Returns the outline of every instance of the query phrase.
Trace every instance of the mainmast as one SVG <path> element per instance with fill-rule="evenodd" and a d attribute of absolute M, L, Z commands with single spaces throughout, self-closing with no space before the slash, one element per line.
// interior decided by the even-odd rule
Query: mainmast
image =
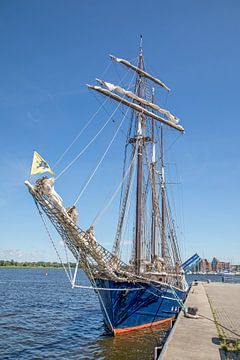
<path fill-rule="evenodd" d="M 135 243 L 135 270 L 136 274 L 140 274 L 141 260 L 141 247 L 142 241 L 141 237 L 142 227 L 142 166 L 143 168 L 142 159 L 143 138 L 142 133 L 142 120 L 143 115 L 140 113 L 138 113 L 137 118 L 138 122 L 137 133 L 137 139 L 136 144 L 138 152 L 137 159 L 137 179 L 136 202 L 136 220 Z M 142 98 L 142 84 L 141 73 L 139 73 L 138 81 L 137 86 L 137 95 Z M 142 45 L 142 36 L 140 41 L 139 62 L 138 68 L 143 69 Z"/>
<path fill-rule="evenodd" d="M 154 121 L 152 118 L 152 168 L 151 166 L 152 174 L 152 215 L 151 234 L 151 262 L 153 262 L 156 254 L 156 203 L 155 194 L 156 196 L 155 187 L 155 164 L 156 160 L 155 153 L 155 142 L 154 125 Z M 154 103 L 154 88 L 152 88 L 152 103 Z"/>
<path fill-rule="evenodd" d="M 161 123 L 161 210 L 162 214 L 161 221 L 161 255 L 164 260 L 165 257 L 165 183 L 164 164 L 164 152 L 163 133 L 163 126 Z"/>

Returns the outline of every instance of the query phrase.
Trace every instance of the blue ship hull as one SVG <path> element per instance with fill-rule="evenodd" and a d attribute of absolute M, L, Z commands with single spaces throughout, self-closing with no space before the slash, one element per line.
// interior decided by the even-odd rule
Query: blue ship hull
<path fill-rule="evenodd" d="M 98 288 L 103 288 L 106 290 L 99 290 L 98 292 L 100 304 L 106 326 L 115 335 L 121 333 L 153 326 L 163 324 L 175 319 L 181 308 L 179 301 L 175 298 L 179 297 L 184 302 L 188 291 L 184 291 L 174 288 L 174 291 L 168 284 L 143 283 L 119 282 L 115 282 L 111 280 L 101 279 L 94 279 Z M 115 290 L 113 289 L 124 289 L 122 290 Z"/>

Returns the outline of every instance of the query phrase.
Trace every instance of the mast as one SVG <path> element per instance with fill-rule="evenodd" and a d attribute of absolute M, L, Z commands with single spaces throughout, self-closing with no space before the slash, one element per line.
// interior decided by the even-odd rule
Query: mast
<path fill-rule="evenodd" d="M 155 156 L 155 152 L 154 123 L 154 119 L 152 119 L 152 170 L 152 215 L 151 234 L 151 262 L 153 262 L 156 254 L 156 216 L 155 203 L 156 199 L 154 198 L 156 193 L 155 190 L 155 160 L 156 162 Z M 152 88 L 152 103 L 154 103 L 154 88 Z"/>
<path fill-rule="evenodd" d="M 138 116 L 137 140 L 136 144 L 138 149 L 137 162 L 137 178 L 136 201 L 136 219 L 135 242 L 135 270 L 136 274 L 140 274 L 141 258 L 141 247 L 142 243 L 141 239 L 142 221 L 142 174 L 142 149 L 143 145 L 142 126 L 142 115 L 140 112 Z M 140 40 L 139 61 L 139 69 L 143 69 L 142 45 L 142 35 Z M 139 74 L 137 88 L 137 94 L 141 97 L 142 88 L 141 83 L 141 74 Z"/>
<path fill-rule="evenodd" d="M 163 134 L 163 126 L 161 123 L 161 208 L 162 212 L 161 225 L 161 255 L 164 260 L 165 257 L 165 184 L 164 165 L 164 153 Z"/>

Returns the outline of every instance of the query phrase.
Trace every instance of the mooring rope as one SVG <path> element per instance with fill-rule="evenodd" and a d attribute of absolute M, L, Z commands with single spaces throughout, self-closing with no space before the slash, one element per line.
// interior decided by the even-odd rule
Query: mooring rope
<path fill-rule="evenodd" d="M 218 325 L 228 331 L 240 338 L 240 334 L 228 328 L 217 321 L 207 317 L 201 314 L 198 314 L 199 316 L 208 320 Z"/>

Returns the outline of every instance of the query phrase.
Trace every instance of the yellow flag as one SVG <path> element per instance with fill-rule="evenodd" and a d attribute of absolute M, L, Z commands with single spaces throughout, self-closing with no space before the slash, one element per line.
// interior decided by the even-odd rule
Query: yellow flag
<path fill-rule="evenodd" d="M 31 171 L 31 175 L 40 174 L 45 172 L 49 172 L 50 173 L 54 176 L 54 174 L 47 162 L 35 151 L 34 152 L 32 164 Z"/>

